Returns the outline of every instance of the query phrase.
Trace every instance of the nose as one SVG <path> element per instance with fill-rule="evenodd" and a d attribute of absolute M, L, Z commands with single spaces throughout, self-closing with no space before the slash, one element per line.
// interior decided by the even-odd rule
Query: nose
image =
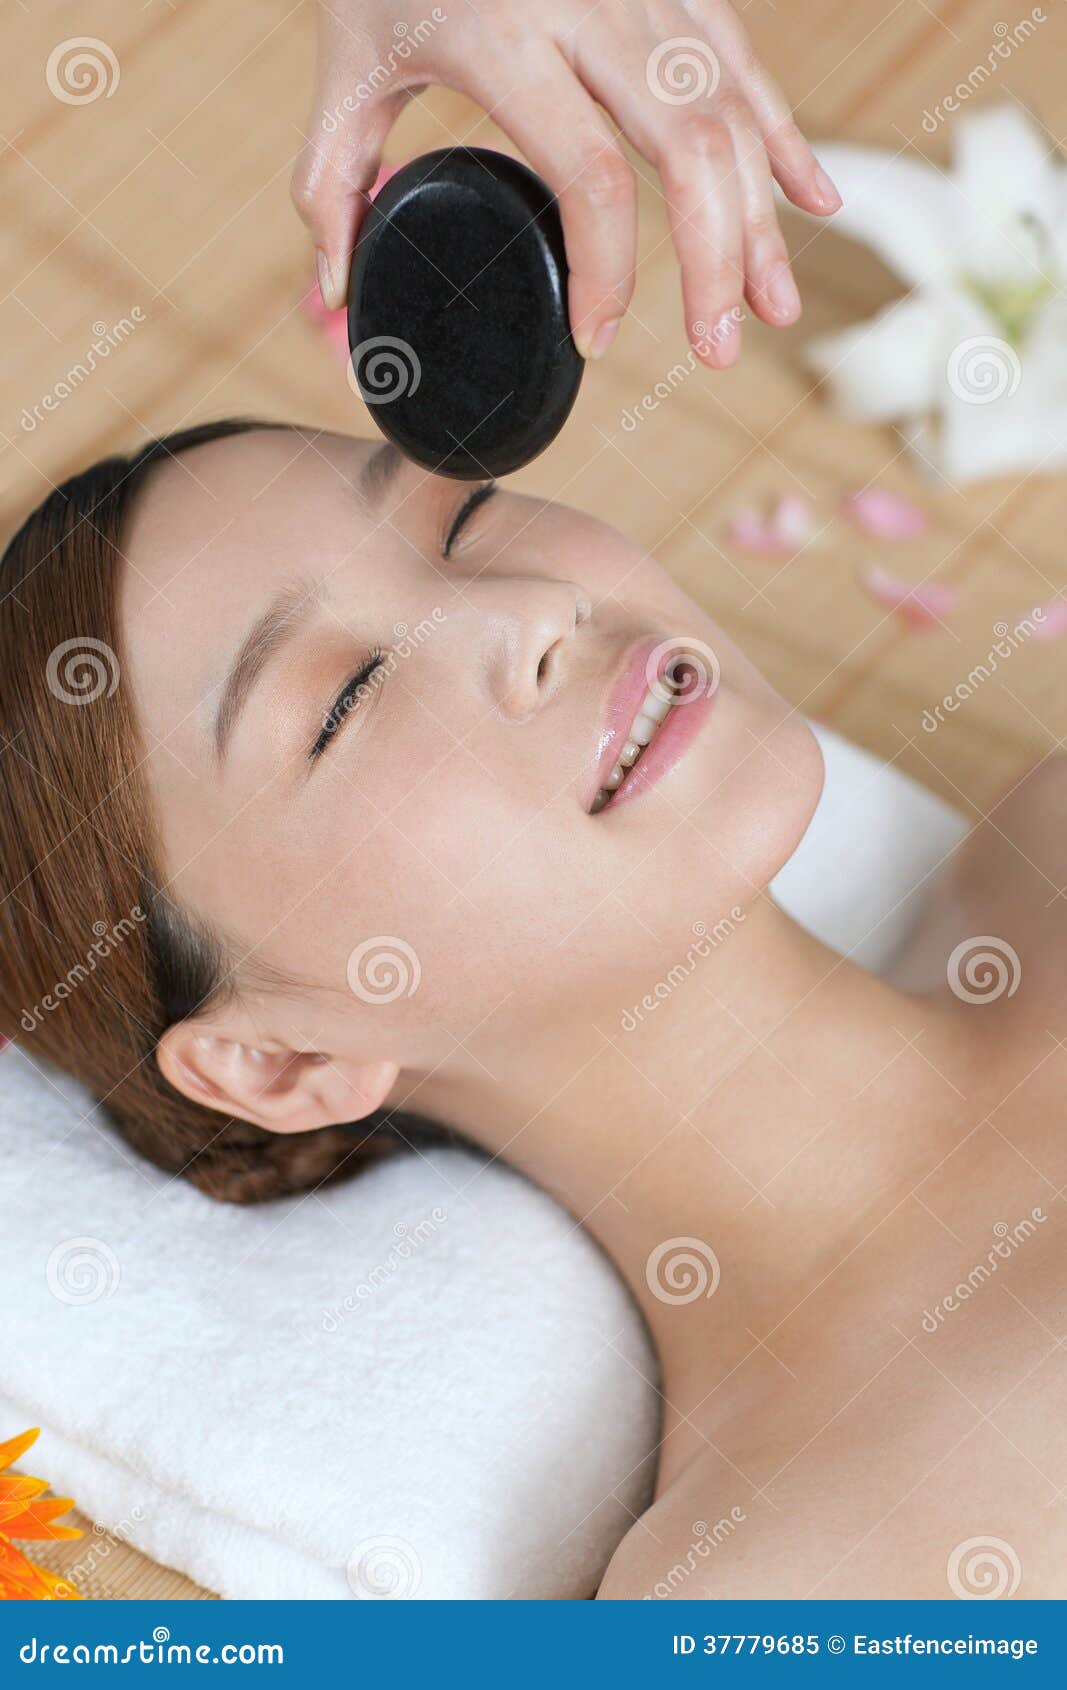
<path fill-rule="evenodd" d="M 516 576 L 489 578 L 483 576 L 467 585 L 463 596 L 480 617 L 479 641 L 491 694 L 501 713 L 515 721 L 525 720 L 542 708 L 559 690 L 576 631 L 588 618 L 592 607 L 584 589 L 572 581 Z"/>

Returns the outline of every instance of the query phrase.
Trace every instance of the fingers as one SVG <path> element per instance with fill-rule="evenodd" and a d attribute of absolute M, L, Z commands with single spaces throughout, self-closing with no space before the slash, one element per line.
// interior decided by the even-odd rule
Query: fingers
<path fill-rule="evenodd" d="M 553 44 L 540 51 L 526 50 L 521 60 L 491 61 L 472 74 L 464 90 L 489 107 L 495 120 L 554 191 L 561 211 L 569 272 L 569 313 L 573 338 L 583 358 L 598 358 L 607 350 L 632 297 L 637 240 L 637 202 L 635 174 L 596 106 Z"/>
<path fill-rule="evenodd" d="M 673 242 L 681 268 L 685 321 L 692 345 L 712 368 L 724 369 L 735 362 L 741 349 L 741 307 L 745 284 L 745 261 L 740 184 L 732 134 L 727 123 L 707 112 L 691 111 L 669 123 L 670 139 L 653 160 L 660 172 Z"/>
<path fill-rule="evenodd" d="M 744 94 L 767 153 L 774 177 L 791 203 L 815 215 L 826 216 L 841 208 L 841 197 L 827 173 L 822 169 L 798 126 L 782 90 L 753 51 L 744 27 L 732 6 L 720 0 L 706 0 L 707 25 L 723 70 Z"/>
<path fill-rule="evenodd" d="M 326 309 L 339 309 L 346 304 L 351 257 L 367 203 L 366 198 L 379 172 L 384 141 L 408 95 L 407 90 L 362 99 L 345 88 L 359 88 L 358 77 L 341 81 L 333 78 L 326 88 L 317 91 L 303 148 L 298 157 L 291 183 L 291 199 L 314 240 L 320 293 Z"/>
<path fill-rule="evenodd" d="M 772 326 L 784 326 L 797 320 L 801 313 L 801 302 L 790 264 L 786 244 L 778 221 L 771 171 L 763 140 L 746 109 L 745 114 L 737 113 L 730 125 L 742 203 L 745 255 L 744 259 L 745 297 L 754 314 Z"/>
<path fill-rule="evenodd" d="M 741 345 L 740 323 L 745 287 L 745 245 L 743 221 L 746 188 L 739 171 L 732 125 L 752 124 L 751 113 L 736 93 L 719 89 L 720 67 L 709 44 L 681 34 L 652 44 L 621 30 L 613 14 L 597 14 L 590 20 L 575 67 L 636 149 L 659 170 L 673 243 L 680 263 L 685 320 L 690 341 L 698 355 L 713 368 L 724 368 L 736 361 Z"/>

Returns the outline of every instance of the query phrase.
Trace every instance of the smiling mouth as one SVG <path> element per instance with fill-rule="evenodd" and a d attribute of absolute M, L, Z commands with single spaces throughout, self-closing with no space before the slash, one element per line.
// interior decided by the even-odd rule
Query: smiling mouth
<path fill-rule="evenodd" d="M 655 690 L 648 689 L 636 711 L 615 764 L 594 798 L 589 813 L 594 816 L 609 803 L 623 786 L 682 698 L 685 687 L 684 674 L 670 673 L 661 677 Z"/>

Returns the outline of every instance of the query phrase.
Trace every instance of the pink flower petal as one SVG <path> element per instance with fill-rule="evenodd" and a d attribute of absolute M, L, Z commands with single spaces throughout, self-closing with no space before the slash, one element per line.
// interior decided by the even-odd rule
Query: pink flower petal
<path fill-rule="evenodd" d="M 814 534 L 816 525 L 813 507 L 808 501 L 797 495 L 784 495 L 779 500 L 771 521 L 772 529 L 791 550 L 799 549 L 810 541 Z"/>
<path fill-rule="evenodd" d="M 349 348 L 346 307 L 329 311 L 324 307 L 317 284 L 306 294 L 302 302 L 303 308 L 322 331 L 341 364 L 347 364 L 349 356 Z M 374 198 L 399 167 L 386 165 L 381 168 L 370 192 L 370 198 Z"/>
<path fill-rule="evenodd" d="M 924 629 L 934 626 L 951 614 L 958 604 L 960 590 L 951 584 L 940 582 L 913 584 L 902 579 L 876 564 L 869 564 L 860 573 L 861 584 L 877 602 L 898 611 L 907 623 L 915 629 Z"/>
<path fill-rule="evenodd" d="M 747 507 L 734 512 L 727 531 L 730 542 L 740 549 L 770 555 L 780 555 L 790 549 L 769 524 L 763 521 L 755 511 Z"/>
<path fill-rule="evenodd" d="M 765 519 L 750 507 L 744 507 L 735 512 L 728 527 L 728 538 L 732 544 L 741 549 L 765 555 L 788 556 L 796 552 L 810 540 L 814 531 L 814 512 L 808 502 L 794 495 L 786 495 L 777 500 L 769 519 Z"/>
<path fill-rule="evenodd" d="M 883 488 L 874 487 L 859 490 L 846 496 L 842 502 L 842 507 L 865 532 L 877 538 L 900 541 L 916 538 L 924 532 L 926 527 L 926 516 L 920 507 L 905 497 Z"/>
<path fill-rule="evenodd" d="M 1034 631 L 1031 638 L 1049 641 L 1063 637 L 1067 632 L 1067 601 L 1058 598 L 1043 606 L 1035 607 L 1030 617 L 1041 615 L 1041 620 L 1035 622 Z"/>

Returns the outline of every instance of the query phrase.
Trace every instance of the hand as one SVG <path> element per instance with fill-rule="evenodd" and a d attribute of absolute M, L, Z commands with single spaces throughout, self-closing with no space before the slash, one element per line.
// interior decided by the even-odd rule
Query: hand
<path fill-rule="evenodd" d="M 637 235 L 636 178 L 607 116 L 659 174 L 681 275 L 686 326 L 695 351 L 712 368 L 725 368 L 739 355 L 742 299 L 764 323 L 784 326 L 799 317 L 800 305 L 777 215 L 772 177 L 792 203 L 815 215 L 830 215 L 841 199 L 802 136 L 781 91 L 756 58 L 737 14 L 722 0 L 462 0 L 320 0 L 317 86 L 307 141 L 293 174 L 293 200 L 315 240 L 323 303 L 333 309 L 346 303 L 350 258 L 388 133 L 407 99 L 432 82 L 470 95 L 487 110 L 559 198 L 570 270 L 569 309 L 573 336 L 583 357 L 605 352 L 632 297 Z"/>

